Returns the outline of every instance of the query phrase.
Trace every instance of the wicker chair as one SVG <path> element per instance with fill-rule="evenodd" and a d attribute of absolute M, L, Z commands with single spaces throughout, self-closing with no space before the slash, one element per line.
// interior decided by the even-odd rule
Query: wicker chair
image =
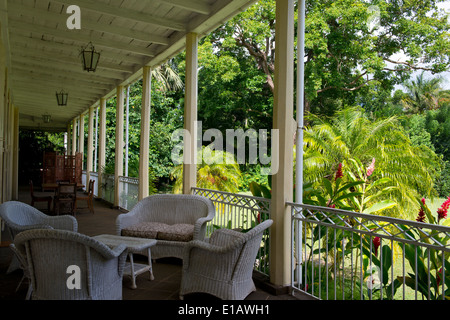
<path fill-rule="evenodd" d="M 18 251 L 26 258 L 33 288 L 32 299 L 37 300 L 118 300 L 122 299 L 122 280 L 127 252 L 125 244 L 121 244 L 112 249 L 95 239 L 79 233 L 63 230 L 38 229 L 25 231 L 16 236 L 14 243 Z"/>
<path fill-rule="evenodd" d="M 152 249 L 151 254 L 153 259 L 168 257 L 172 257 L 183 258 L 183 249 L 190 240 L 204 240 L 206 232 L 206 224 L 214 218 L 215 213 L 215 209 L 212 201 L 204 197 L 196 195 L 189 195 L 159 194 L 150 196 L 138 202 L 129 213 L 118 215 L 116 222 L 117 235 L 157 239 L 157 243 Z"/>
<path fill-rule="evenodd" d="M 254 265 L 258 251 L 260 247 L 264 230 L 268 228 L 272 225 L 273 220 L 266 220 L 245 233 L 240 232 L 228 229 L 220 229 L 215 231 L 211 236 L 209 242 L 199 241 L 191 241 L 185 249 L 184 253 L 181 286 L 180 291 L 180 298 L 183 299 L 184 295 L 191 293 L 206 293 L 225 300 L 241 300 L 247 297 L 250 293 L 256 289 L 252 278 Z"/>
<path fill-rule="evenodd" d="M 24 256 L 19 252 L 18 251 L 13 242 L 12 244 L 11 242 L 10 247 L 11 249 L 14 253 L 18 260 L 20 264 L 20 267 L 23 271 L 23 276 L 16 289 L 16 293 L 25 279 L 29 282 L 28 285 L 28 292 L 27 290 L 26 300 L 30 300 L 32 291 L 31 277 L 29 271 L 25 256 Z"/>
<path fill-rule="evenodd" d="M 6 226 L 10 233 L 12 239 L 13 241 L 17 234 L 23 231 L 31 229 L 57 229 L 73 231 L 78 231 L 78 224 L 76 219 L 72 216 L 67 215 L 63 216 L 48 216 L 37 209 L 25 203 L 16 201 L 9 201 L 0 205 L 0 218 L 5 222 Z M 14 255 L 8 270 L 8 273 L 18 269 L 20 266 L 16 256 Z"/>

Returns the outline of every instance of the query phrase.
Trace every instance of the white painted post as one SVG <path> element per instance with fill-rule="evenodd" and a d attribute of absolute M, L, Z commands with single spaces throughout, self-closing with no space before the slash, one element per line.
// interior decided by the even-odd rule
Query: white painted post
<path fill-rule="evenodd" d="M 185 130 L 191 134 L 184 138 L 184 153 L 183 176 L 183 194 L 191 194 L 191 187 L 196 187 L 197 179 L 197 170 L 196 166 L 197 158 L 197 129 L 196 125 L 197 119 L 198 71 L 198 35 L 194 33 L 190 33 L 186 35 L 186 75 L 185 94 L 184 127 Z"/>

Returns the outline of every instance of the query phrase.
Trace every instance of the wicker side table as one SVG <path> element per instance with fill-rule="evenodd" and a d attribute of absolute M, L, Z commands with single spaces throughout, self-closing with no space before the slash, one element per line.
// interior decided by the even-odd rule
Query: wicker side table
<path fill-rule="evenodd" d="M 150 280 L 154 280 L 152 268 L 151 256 L 151 252 L 150 248 L 156 244 L 157 240 L 153 239 L 140 238 L 132 237 L 127 237 L 115 235 L 104 234 L 92 237 L 110 247 L 114 247 L 120 244 L 126 244 L 128 251 L 129 263 L 127 263 L 124 271 L 124 275 L 129 275 L 132 280 L 132 289 L 136 289 L 136 276 L 145 272 L 149 270 L 150 276 Z M 134 263 L 133 254 L 136 253 L 145 253 L 145 250 L 148 257 L 148 264 L 142 264 Z"/>

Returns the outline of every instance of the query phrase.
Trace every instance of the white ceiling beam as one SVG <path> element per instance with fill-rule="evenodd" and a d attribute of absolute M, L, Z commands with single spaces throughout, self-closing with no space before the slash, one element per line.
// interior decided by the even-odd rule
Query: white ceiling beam
<path fill-rule="evenodd" d="M 46 105 L 57 107 L 57 102 L 55 92 L 48 92 L 42 93 L 38 91 L 38 89 L 24 85 L 24 86 L 20 88 L 25 88 L 30 87 L 29 92 L 25 95 L 19 95 L 15 96 L 14 101 L 18 101 L 22 99 L 26 101 L 30 100 L 31 101 L 39 99 L 39 103 L 45 101 L 50 102 Z M 96 99 L 96 95 L 88 95 L 86 94 L 69 92 L 69 99 L 71 103 L 76 105 L 80 105 L 80 107 L 84 107 L 88 105 L 92 101 Z"/>
<path fill-rule="evenodd" d="M 80 47 L 85 46 L 91 41 L 96 47 L 104 47 L 126 51 L 132 53 L 139 54 L 151 57 L 154 55 L 148 48 L 135 46 L 129 43 L 119 43 L 118 41 L 108 40 L 101 38 L 94 38 L 88 35 L 84 34 L 82 30 L 62 30 L 54 28 L 51 28 L 40 25 L 23 22 L 24 21 L 10 19 L 10 30 L 18 29 L 32 33 L 51 35 L 64 40 L 71 40 L 80 42 Z"/>
<path fill-rule="evenodd" d="M 38 70 L 36 69 L 45 70 L 50 70 L 64 72 L 68 72 L 78 74 L 79 76 L 83 76 L 88 74 L 88 72 L 82 70 L 81 66 L 67 64 L 36 59 L 32 60 L 25 58 L 21 56 L 13 56 L 12 61 L 22 65 L 27 66 L 32 70 Z M 93 73 L 93 77 L 102 77 L 111 80 L 120 80 L 124 78 L 123 72 L 99 70 Z"/>
<path fill-rule="evenodd" d="M 119 27 L 99 22 L 92 22 L 83 17 L 81 25 L 81 28 L 96 31 L 117 35 L 146 42 L 149 42 L 157 44 L 168 45 L 169 43 L 168 39 L 165 37 L 127 28 Z M 8 8 L 8 10 L 19 15 L 37 19 L 45 20 L 54 22 L 64 26 L 66 25 L 67 18 L 70 16 L 64 13 L 63 14 L 46 11 L 15 3 L 11 3 Z"/>
<path fill-rule="evenodd" d="M 172 30 L 186 32 L 186 27 L 183 23 L 167 19 L 150 14 L 143 13 L 138 11 L 125 8 L 120 8 L 108 4 L 103 2 L 83 0 L 73 0 L 69 1 L 59 0 L 54 0 L 54 1 L 65 4 L 71 4 L 78 5 L 81 9 L 82 12 L 85 9 L 103 14 L 106 14 L 111 16 L 118 17 L 138 22 L 141 22 Z"/>
<path fill-rule="evenodd" d="M 87 87 L 99 89 L 104 90 L 108 90 L 112 87 L 110 83 L 99 82 L 78 77 L 64 77 L 64 75 L 60 75 L 53 73 L 49 72 L 42 72 L 38 73 L 30 71 L 29 68 L 24 68 L 16 67 L 15 71 L 11 78 L 20 81 L 26 81 L 30 79 L 36 80 L 46 83 L 52 83 L 58 84 L 61 86 L 67 84 L 71 86 L 82 87 Z"/>
<path fill-rule="evenodd" d="M 63 89 L 70 94 L 76 95 L 82 98 L 88 96 L 86 95 L 91 95 L 95 96 L 103 94 L 106 90 L 92 88 L 86 87 L 87 88 L 80 87 L 64 88 L 66 87 L 61 85 L 57 86 L 58 82 L 45 82 L 45 84 L 40 84 L 34 79 L 29 80 L 31 81 L 19 80 L 13 79 L 14 88 L 26 89 L 27 87 L 31 90 L 36 90 L 40 92 L 44 92 L 48 95 L 50 93 L 53 97 L 58 90 L 58 92 Z M 18 95 L 23 94 L 29 94 L 26 90 L 23 93 L 19 92 Z"/>
<path fill-rule="evenodd" d="M 69 56 L 73 55 L 74 53 L 79 54 L 81 47 L 59 42 L 53 41 L 34 38 L 14 33 L 10 35 L 12 48 L 17 45 L 24 47 L 26 46 L 29 50 L 29 46 L 34 46 L 38 48 L 31 48 L 31 50 L 42 50 L 47 52 L 49 51 L 58 54 Z M 141 56 L 127 55 L 121 54 L 117 54 L 110 51 L 103 51 L 100 57 L 116 61 L 122 61 L 129 64 L 139 65 L 143 65 L 143 60 Z"/>
<path fill-rule="evenodd" d="M 54 62 L 57 63 L 69 64 L 81 69 L 81 60 L 77 57 L 72 57 L 64 55 L 54 55 L 40 51 L 35 50 L 32 53 L 21 48 L 15 52 L 13 56 L 19 56 L 28 60 L 47 61 L 51 64 Z M 102 61 L 100 62 L 97 68 L 100 70 L 108 70 L 117 72 L 128 73 L 133 73 L 133 67 L 125 67 L 125 66 L 109 64 Z"/>
<path fill-rule="evenodd" d="M 211 11 L 210 5 L 200 0 L 188 0 L 190 1 L 184 0 L 162 0 L 158 1 L 160 2 L 177 7 L 190 11 L 197 13 L 199 13 L 204 15 L 208 15 L 212 12 Z M 150 2 L 153 0 L 145 0 L 144 1 Z"/>
<path fill-rule="evenodd" d="M 80 68 L 75 68 L 62 64 L 54 64 L 50 65 L 46 64 L 37 64 L 27 60 L 19 57 L 13 57 L 12 60 L 13 61 L 21 62 L 13 65 L 12 69 L 17 68 L 23 70 L 35 71 L 36 73 L 43 72 L 58 73 L 56 72 L 70 73 L 74 76 L 84 77 L 85 79 L 89 79 L 95 81 L 100 81 L 106 83 L 112 83 L 116 81 L 120 81 L 122 79 L 121 77 L 111 73 L 108 77 L 103 74 L 95 72 L 89 72 L 84 71 Z"/>

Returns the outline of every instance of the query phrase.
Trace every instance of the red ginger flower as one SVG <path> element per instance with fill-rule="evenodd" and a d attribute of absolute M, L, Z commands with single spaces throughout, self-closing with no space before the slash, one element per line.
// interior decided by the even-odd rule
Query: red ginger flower
<path fill-rule="evenodd" d="M 343 177 L 342 168 L 342 163 L 339 163 L 335 178 L 336 181 L 338 178 L 342 178 Z"/>
<path fill-rule="evenodd" d="M 441 281 L 442 269 L 441 267 L 440 269 L 437 273 L 436 278 L 438 288 L 439 286 Z"/>
<path fill-rule="evenodd" d="M 377 255 L 378 249 L 381 243 L 381 241 L 380 237 L 374 237 L 372 241 L 373 241 L 374 248 L 375 252 L 375 255 Z"/>
<path fill-rule="evenodd" d="M 447 213 L 450 205 L 450 197 L 448 197 L 448 198 L 441 206 L 437 211 L 438 215 L 438 221 L 442 220 L 440 219 L 445 219 L 447 217 Z"/>
<path fill-rule="evenodd" d="M 421 222 L 425 222 L 425 214 L 423 206 L 421 206 L 418 216 L 416 220 L 416 221 Z M 425 198 L 422 198 L 421 200 L 423 204 L 424 206 L 425 204 Z"/>
<path fill-rule="evenodd" d="M 366 174 L 368 178 L 371 174 L 372 175 L 373 172 L 375 168 L 375 158 L 373 158 L 371 163 L 367 169 Z"/>

